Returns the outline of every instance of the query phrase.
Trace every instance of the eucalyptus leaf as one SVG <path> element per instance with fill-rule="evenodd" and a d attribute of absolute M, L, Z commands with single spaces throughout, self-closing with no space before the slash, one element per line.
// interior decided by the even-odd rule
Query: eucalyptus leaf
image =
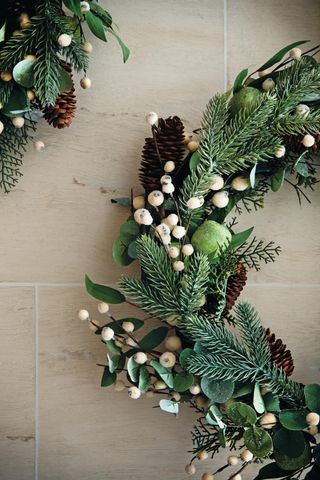
<path fill-rule="evenodd" d="M 110 340 L 105 342 L 107 348 L 111 353 L 115 354 L 119 354 L 121 351 L 121 349 L 116 345 L 115 344 L 114 340 Z"/>
<path fill-rule="evenodd" d="M 254 456 L 261 458 L 265 457 L 271 454 L 273 450 L 273 443 L 271 437 L 267 431 L 259 427 L 250 427 L 245 431 L 243 436 L 244 442 L 247 448 L 252 452 Z"/>
<path fill-rule="evenodd" d="M 281 410 L 280 405 L 280 401 L 278 396 L 270 392 L 268 392 L 263 398 L 265 406 L 267 411 L 272 412 L 278 412 Z"/>
<path fill-rule="evenodd" d="M 153 359 L 150 363 L 150 364 L 154 369 L 160 377 L 166 384 L 169 388 L 173 388 L 173 383 L 174 381 L 173 376 L 171 370 L 164 367 L 157 361 Z"/>
<path fill-rule="evenodd" d="M 85 277 L 85 284 L 87 292 L 93 297 L 103 302 L 114 304 L 119 304 L 124 302 L 125 298 L 123 294 L 117 290 L 107 286 L 93 283 L 87 274 Z"/>
<path fill-rule="evenodd" d="M 119 236 L 113 243 L 112 249 L 112 253 L 114 261 L 120 266 L 124 267 L 129 265 L 134 261 L 128 254 L 127 247 L 121 240 Z"/>
<path fill-rule="evenodd" d="M 132 356 L 128 359 L 127 366 L 128 374 L 133 383 L 137 383 L 139 379 L 139 372 L 141 365 L 135 362 L 134 357 Z"/>
<path fill-rule="evenodd" d="M 256 381 L 254 389 L 253 404 L 256 411 L 260 414 L 264 413 L 265 411 L 265 406 L 264 401 L 262 397 L 260 389 L 260 385 Z"/>
<path fill-rule="evenodd" d="M 111 373 L 109 367 L 105 367 L 101 381 L 101 387 L 107 387 L 115 383 L 117 376 L 115 372 Z"/>
<path fill-rule="evenodd" d="M 182 350 L 179 356 L 179 362 L 182 368 L 186 368 L 188 365 L 188 361 L 190 357 L 194 354 L 194 350 L 190 348 L 184 348 L 186 349 Z"/>
<path fill-rule="evenodd" d="M 244 231 L 232 235 L 231 244 L 231 245 L 234 249 L 238 248 L 245 243 L 252 233 L 254 229 L 254 227 L 252 227 Z"/>
<path fill-rule="evenodd" d="M 310 447 L 310 445 L 306 443 L 305 448 L 302 454 L 297 457 L 292 458 L 280 451 L 275 448 L 274 454 L 274 458 L 277 465 L 281 468 L 285 470 L 291 471 L 295 471 L 305 466 L 310 463 L 312 457 Z"/>
<path fill-rule="evenodd" d="M 308 166 L 305 160 L 305 156 L 308 152 L 308 150 L 307 150 L 301 154 L 298 158 L 294 165 L 294 169 L 297 173 L 303 177 L 308 177 L 309 175 L 309 171 Z"/>
<path fill-rule="evenodd" d="M 280 412 L 279 416 L 279 420 L 283 427 L 287 428 L 288 430 L 301 431 L 308 427 L 306 420 L 306 418 L 307 412 L 304 410 L 289 410 L 285 411 L 285 410 Z"/>
<path fill-rule="evenodd" d="M 291 44 L 285 47 L 280 50 L 258 69 L 258 71 L 262 71 L 267 69 L 271 67 L 282 60 L 285 55 L 292 49 L 298 46 L 308 42 L 310 40 L 304 40 L 302 41 L 298 41 Z"/>
<path fill-rule="evenodd" d="M 283 185 L 285 177 L 286 171 L 286 169 L 285 168 L 281 168 L 271 176 L 270 180 L 271 184 L 271 188 L 273 192 L 277 192 Z"/>
<path fill-rule="evenodd" d="M 29 110 L 30 110 L 30 102 L 27 96 L 26 89 L 19 86 L 13 88 L 12 92 L 8 100 L 1 111 L 1 113 L 9 117 L 12 117 L 20 115 Z"/>
<path fill-rule="evenodd" d="M 128 245 L 128 255 L 133 259 L 137 259 L 138 257 L 137 248 L 137 244 L 135 240 Z"/>
<path fill-rule="evenodd" d="M 279 451 L 291 458 L 296 458 L 303 454 L 305 449 L 306 443 L 304 436 L 302 432 L 295 431 L 291 431 L 284 428 L 280 428 L 275 434 L 273 438 L 274 447 Z"/>
<path fill-rule="evenodd" d="M 254 480 L 266 480 L 280 478 L 289 476 L 292 472 L 281 469 L 275 462 L 273 462 L 261 468 L 258 475 Z"/>
<path fill-rule="evenodd" d="M 222 403 L 231 398 L 234 390 L 234 382 L 230 380 L 225 380 L 221 381 L 206 377 L 201 377 L 201 388 L 205 395 L 211 400 L 218 403 Z"/>
<path fill-rule="evenodd" d="M 163 400 L 160 400 L 159 405 L 162 410 L 169 413 L 177 415 L 179 411 L 179 404 L 176 402 L 169 400 L 165 399 L 161 399 Z"/>
<path fill-rule="evenodd" d="M 150 375 L 147 369 L 143 364 L 140 369 L 139 375 L 139 379 L 138 386 L 139 390 L 143 391 L 147 390 L 151 383 L 151 380 Z"/>
<path fill-rule="evenodd" d="M 224 429 L 225 425 L 223 421 L 222 420 L 223 416 L 216 404 L 211 404 L 208 410 L 206 417 L 208 423 L 215 425 L 218 425 L 220 429 Z"/>
<path fill-rule="evenodd" d="M 125 363 L 125 357 L 124 355 L 116 354 L 117 355 L 109 356 L 108 354 L 108 363 L 109 369 L 111 373 L 115 372 L 116 370 L 120 370 L 120 372 L 123 368 Z"/>
<path fill-rule="evenodd" d="M 254 391 L 254 386 L 252 382 L 240 383 L 236 382 L 235 387 L 234 393 L 232 394 L 233 398 L 237 398 L 249 394 Z"/>
<path fill-rule="evenodd" d="M 36 62 L 37 61 L 31 60 L 22 60 L 15 65 L 12 72 L 14 80 L 20 85 L 26 88 L 31 88 L 34 84 L 34 66 Z"/>
<path fill-rule="evenodd" d="M 147 351 L 151 351 L 164 341 L 166 337 L 168 332 L 168 328 L 166 327 L 159 327 L 151 331 L 142 338 L 139 343 L 142 349 Z"/>
<path fill-rule="evenodd" d="M 192 155 L 189 162 L 189 167 L 191 171 L 195 170 L 200 162 L 200 155 L 198 150 L 196 150 Z"/>
<path fill-rule="evenodd" d="M 65 91 L 70 91 L 73 87 L 73 83 L 71 77 L 67 71 L 62 67 L 61 67 L 59 71 L 59 89 L 60 93 L 67 92 Z"/>
<path fill-rule="evenodd" d="M 255 424 L 257 420 L 256 414 L 253 408 L 245 403 L 239 402 L 235 402 L 228 406 L 226 410 L 226 415 L 231 419 L 234 424 L 239 426 L 248 427 Z"/>
<path fill-rule="evenodd" d="M 85 15 L 85 19 L 87 23 L 89 28 L 94 35 L 101 40 L 106 42 L 107 41 L 104 28 L 104 25 L 101 19 L 95 15 L 90 11 L 87 11 Z"/>
<path fill-rule="evenodd" d="M 320 385 L 316 384 L 309 384 L 304 387 L 304 392 L 307 406 L 310 411 L 320 414 Z"/>
<path fill-rule="evenodd" d="M 191 387 L 194 382 L 194 376 L 187 372 L 184 371 L 177 373 L 174 378 L 174 381 L 173 386 L 174 390 L 181 393 L 186 391 Z"/>

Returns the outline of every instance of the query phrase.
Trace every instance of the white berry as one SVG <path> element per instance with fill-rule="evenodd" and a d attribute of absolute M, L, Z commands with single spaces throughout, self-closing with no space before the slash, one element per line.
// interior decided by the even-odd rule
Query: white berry
<path fill-rule="evenodd" d="M 158 116 L 157 113 L 153 112 L 149 112 L 146 116 L 146 122 L 151 126 L 155 125 L 156 124 L 158 120 Z"/>
<path fill-rule="evenodd" d="M 295 59 L 295 60 L 299 60 L 301 58 L 302 52 L 300 48 L 294 48 L 289 51 L 289 57 Z"/>
<path fill-rule="evenodd" d="M 242 480 L 242 476 L 239 474 L 237 474 L 233 476 L 229 479 L 232 480 Z"/>
<path fill-rule="evenodd" d="M 22 128 L 24 126 L 25 120 L 23 117 L 16 117 L 12 118 L 12 123 L 14 126 L 14 127 L 18 128 Z"/>
<path fill-rule="evenodd" d="M 232 188 L 237 191 L 243 191 L 247 189 L 250 185 L 250 182 L 248 178 L 247 177 L 239 176 L 237 177 L 236 177 L 232 180 L 231 185 Z"/>
<path fill-rule="evenodd" d="M 281 158 L 285 155 L 286 151 L 286 148 L 283 146 L 278 147 L 275 151 L 274 154 L 274 156 L 277 158 Z"/>
<path fill-rule="evenodd" d="M 201 451 L 197 452 L 197 458 L 201 461 L 206 460 L 208 457 L 208 452 L 205 450 L 199 450 Z"/>
<path fill-rule="evenodd" d="M 227 192 L 225 191 L 220 191 L 216 193 L 215 193 L 212 198 L 211 201 L 215 207 L 216 206 L 218 208 L 223 208 L 227 206 L 229 201 L 229 197 Z"/>
<path fill-rule="evenodd" d="M 180 239 L 184 237 L 186 235 L 186 231 L 185 227 L 176 225 L 173 230 L 172 233 L 172 234 L 176 239 Z"/>
<path fill-rule="evenodd" d="M 194 475 L 196 471 L 196 469 L 194 465 L 193 464 L 189 464 L 185 466 L 185 473 L 188 475 Z"/>
<path fill-rule="evenodd" d="M 28 90 L 27 91 L 27 99 L 28 97 L 29 101 L 33 101 L 35 99 L 35 95 L 36 96 L 34 91 L 30 89 Z"/>
<path fill-rule="evenodd" d="M 176 226 L 178 223 L 179 219 L 178 215 L 174 214 L 170 214 L 166 219 L 169 224 L 169 225 Z"/>
<path fill-rule="evenodd" d="M 124 321 L 121 326 L 122 326 L 122 328 L 126 333 L 130 333 L 134 331 L 134 327 L 135 328 L 133 323 L 129 321 Z"/>
<path fill-rule="evenodd" d="M 320 419 L 319 415 L 315 412 L 310 412 L 306 417 L 306 421 L 309 426 L 317 426 L 319 423 Z"/>
<path fill-rule="evenodd" d="M 302 142 L 304 146 L 308 148 L 313 146 L 315 142 L 315 138 L 311 135 L 310 134 L 306 134 L 303 138 Z"/>
<path fill-rule="evenodd" d="M 185 267 L 184 262 L 180 261 L 175 261 L 173 264 L 173 269 L 177 272 L 179 272 L 183 271 Z"/>
<path fill-rule="evenodd" d="M 172 177 L 169 175 L 163 175 L 160 179 L 160 183 L 163 185 L 164 184 L 172 183 Z"/>
<path fill-rule="evenodd" d="M 191 385 L 190 389 L 189 387 L 189 392 L 194 395 L 198 395 L 201 391 L 201 389 L 199 385 L 195 383 L 196 384 Z"/>
<path fill-rule="evenodd" d="M 168 246 L 171 242 L 171 236 L 169 234 L 165 234 L 160 236 L 161 242 L 164 244 L 162 245 Z"/>
<path fill-rule="evenodd" d="M 0 121 L 0 135 L 2 133 L 4 129 L 4 125 L 3 122 Z"/>
<path fill-rule="evenodd" d="M 190 210 L 193 210 L 201 207 L 204 203 L 204 198 L 202 197 L 192 197 L 187 201 L 187 205 Z"/>
<path fill-rule="evenodd" d="M 78 316 L 80 320 L 85 321 L 89 319 L 89 312 L 87 310 L 83 309 L 78 312 Z"/>
<path fill-rule="evenodd" d="M 231 455 L 232 456 L 228 456 L 227 461 L 227 462 L 229 465 L 234 466 L 238 464 L 239 462 L 239 458 L 237 456 Z"/>
<path fill-rule="evenodd" d="M 164 223 L 160 223 L 155 229 L 159 235 L 169 235 L 170 233 L 170 229 L 168 225 Z"/>
<path fill-rule="evenodd" d="M 124 390 L 125 388 L 125 383 L 121 380 L 117 380 L 115 384 L 114 385 L 114 389 L 119 392 Z"/>
<path fill-rule="evenodd" d="M 164 166 L 164 171 L 167 173 L 172 173 L 170 172 L 174 171 L 175 167 L 175 163 L 172 161 L 167 161 Z"/>
<path fill-rule="evenodd" d="M 42 141 L 39 140 L 34 142 L 34 148 L 37 152 L 41 152 L 45 149 L 45 145 L 43 141 Z"/>
<path fill-rule="evenodd" d="M 275 83 L 273 79 L 271 78 L 267 78 L 262 84 L 262 89 L 266 91 L 269 91 L 275 88 Z"/>
<path fill-rule="evenodd" d="M 135 386 L 133 386 L 128 389 L 128 394 L 130 398 L 135 399 L 139 399 L 141 396 L 141 391 Z"/>
<path fill-rule="evenodd" d="M 109 306 L 107 303 L 103 302 L 102 302 L 98 304 L 97 307 L 99 313 L 104 314 L 108 312 L 110 307 Z"/>
<path fill-rule="evenodd" d="M 181 394 L 178 392 L 174 391 L 172 394 L 172 399 L 176 401 L 177 402 L 179 402 L 181 398 Z"/>
<path fill-rule="evenodd" d="M 179 248 L 178 248 L 174 246 L 173 246 L 171 247 L 170 247 L 168 252 L 171 259 L 172 258 L 177 258 L 179 256 L 180 252 Z"/>
<path fill-rule="evenodd" d="M 301 115 L 304 117 L 307 117 L 310 112 L 310 107 L 304 104 L 300 104 L 296 107 L 295 112 L 296 114 Z"/>
<path fill-rule="evenodd" d="M 167 337 L 167 339 L 165 341 L 165 348 L 169 351 L 175 351 L 179 350 L 182 346 L 181 340 L 178 336 L 174 335 Z"/>
<path fill-rule="evenodd" d="M 199 143 L 196 141 L 190 141 L 187 145 L 187 149 L 191 152 L 195 152 L 199 147 Z"/>
<path fill-rule="evenodd" d="M 212 175 L 210 182 L 211 181 L 210 189 L 214 191 L 217 191 L 222 189 L 224 185 L 224 180 L 222 176 L 217 174 Z"/>
<path fill-rule="evenodd" d="M 91 80 L 87 77 L 83 77 L 80 81 L 80 86 L 84 89 L 90 89 L 92 85 L 92 84 Z"/>
<path fill-rule="evenodd" d="M 85 42 L 81 45 L 81 49 L 85 52 L 88 53 L 92 53 L 93 49 L 93 45 L 89 42 Z"/>
<path fill-rule="evenodd" d="M 66 34 L 61 34 L 58 38 L 58 44 L 62 47 L 67 47 L 71 44 L 72 40 L 72 37 L 70 35 Z"/>
<path fill-rule="evenodd" d="M 153 191 L 148 195 L 148 200 L 149 204 L 155 207 L 157 207 L 161 205 L 164 201 L 164 197 L 162 192 L 157 190 Z"/>
<path fill-rule="evenodd" d="M 253 455 L 251 451 L 247 450 L 244 450 L 240 455 L 241 460 L 243 460 L 245 462 L 249 462 L 253 459 Z"/>
<path fill-rule="evenodd" d="M 172 194 L 175 190 L 175 188 L 173 184 L 171 183 L 163 183 L 162 185 L 162 189 L 163 193 L 170 194 Z"/>
<path fill-rule="evenodd" d="M 277 419 L 275 415 L 272 413 L 266 413 L 260 418 L 259 422 L 261 426 L 265 429 L 272 429 L 275 424 L 277 423 Z"/>
<path fill-rule="evenodd" d="M 138 352 L 134 355 L 134 359 L 137 364 L 141 364 L 141 365 L 147 362 L 148 359 L 147 355 L 143 352 Z"/>
<path fill-rule="evenodd" d="M 167 387 L 164 381 L 161 380 L 157 380 L 154 384 L 154 388 L 157 390 L 163 390 L 167 388 Z"/>
<path fill-rule="evenodd" d="M 161 365 L 167 368 L 171 368 L 175 365 L 176 361 L 176 357 L 173 353 L 168 351 L 169 352 L 165 352 L 160 356 L 159 361 Z"/>
<path fill-rule="evenodd" d="M 185 244 L 182 248 L 182 253 L 186 256 L 190 256 L 194 253 L 194 249 L 192 245 L 193 244 Z"/>
<path fill-rule="evenodd" d="M 142 209 L 137 209 L 134 214 L 134 220 L 139 224 L 147 225 L 151 225 L 153 221 L 153 219 L 150 213 L 147 209 L 141 208 Z"/>
<path fill-rule="evenodd" d="M 114 330 L 112 328 L 108 327 L 105 327 L 102 329 L 101 336 L 104 341 L 109 341 L 113 339 L 115 334 Z"/>
<path fill-rule="evenodd" d="M 201 478 L 201 480 L 213 480 L 215 479 L 214 475 L 206 472 L 204 473 L 203 474 Z"/>
<path fill-rule="evenodd" d="M 90 7 L 89 3 L 85 1 L 81 1 L 80 4 L 81 11 L 82 13 L 86 13 L 86 12 L 90 11 Z"/>

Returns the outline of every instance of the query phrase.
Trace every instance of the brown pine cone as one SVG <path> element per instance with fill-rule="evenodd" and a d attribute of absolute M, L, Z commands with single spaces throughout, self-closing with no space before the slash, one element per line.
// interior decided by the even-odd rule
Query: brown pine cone
<path fill-rule="evenodd" d="M 267 339 L 269 343 L 271 354 L 271 358 L 272 362 L 281 367 L 286 374 L 288 376 L 292 375 L 294 369 L 294 365 L 292 356 L 290 351 L 285 344 L 283 344 L 282 340 L 276 338 L 274 332 L 273 334 L 268 327 L 265 331 Z"/>
<path fill-rule="evenodd" d="M 176 116 L 165 119 L 160 118 L 157 127 L 153 127 L 156 141 L 152 138 L 146 138 L 142 154 L 142 158 L 139 177 L 142 184 L 146 191 L 151 191 L 157 189 L 161 189 L 160 179 L 164 174 L 164 166 L 167 161 L 173 161 L 175 164 L 175 169 L 171 175 L 174 176 L 182 164 L 185 153 L 185 148 L 183 143 L 184 139 L 184 127 L 182 122 L 179 117 Z"/>
<path fill-rule="evenodd" d="M 54 127 L 59 129 L 67 127 L 71 125 L 75 112 L 76 108 L 76 97 L 74 93 L 74 85 L 71 90 L 63 92 L 57 96 L 55 104 L 44 109 L 44 117 L 50 125 Z M 72 72 L 70 64 L 64 62 L 63 66 L 72 78 Z"/>
<path fill-rule="evenodd" d="M 244 287 L 246 283 L 247 279 L 247 274 L 246 269 L 242 263 L 238 263 L 236 266 L 237 272 L 229 278 L 227 286 L 226 295 L 226 311 L 230 311 L 233 307 L 236 301 Z"/>

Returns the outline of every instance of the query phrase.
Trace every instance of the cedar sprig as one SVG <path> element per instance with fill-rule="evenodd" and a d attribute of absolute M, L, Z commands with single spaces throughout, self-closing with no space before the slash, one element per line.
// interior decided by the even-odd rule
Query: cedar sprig
<path fill-rule="evenodd" d="M 267 264 L 275 261 L 277 256 L 281 253 L 281 246 L 276 246 L 274 241 L 272 241 L 265 243 L 264 240 L 258 240 L 255 235 L 250 242 L 246 242 L 237 249 L 238 260 L 245 264 L 248 268 L 252 269 L 253 268 L 258 272 L 261 268 L 261 262 Z"/>

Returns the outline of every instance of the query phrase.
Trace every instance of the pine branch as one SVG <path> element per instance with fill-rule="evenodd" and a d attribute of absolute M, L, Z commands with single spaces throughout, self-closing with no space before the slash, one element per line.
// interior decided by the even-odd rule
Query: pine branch
<path fill-rule="evenodd" d="M 257 271 L 261 270 L 260 263 L 263 262 L 267 264 L 271 262 L 275 262 L 276 258 L 281 252 L 281 246 L 275 246 L 275 243 L 272 241 L 266 243 L 262 240 L 258 241 L 256 237 L 252 238 L 251 242 L 246 242 L 241 246 L 237 250 L 238 260 L 245 264 L 249 269 L 253 268 Z"/>
<path fill-rule="evenodd" d="M 306 116 L 296 114 L 283 117 L 279 117 L 274 126 L 275 130 L 281 135 L 303 135 L 307 133 L 312 134 L 320 134 L 320 111 L 315 111 Z"/>
<path fill-rule="evenodd" d="M 35 129 L 35 123 L 26 115 L 25 123 L 23 127 L 19 129 L 13 126 L 11 120 L 7 117 L 0 114 L 0 119 L 4 125 L 4 129 L 0 137 L 0 188 L 3 188 L 6 193 L 15 186 L 22 174 L 20 168 L 22 165 L 22 158 L 25 151 L 27 143 L 32 139 L 32 134 Z"/>
<path fill-rule="evenodd" d="M 180 307 L 181 315 L 186 316 L 199 309 L 199 302 L 206 292 L 208 286 L 210 270 L 210 266 L 208 258 L 206 255 L 200 253 L 196 253 L 191 256 L 184 274 L 179 291 Z"/>

